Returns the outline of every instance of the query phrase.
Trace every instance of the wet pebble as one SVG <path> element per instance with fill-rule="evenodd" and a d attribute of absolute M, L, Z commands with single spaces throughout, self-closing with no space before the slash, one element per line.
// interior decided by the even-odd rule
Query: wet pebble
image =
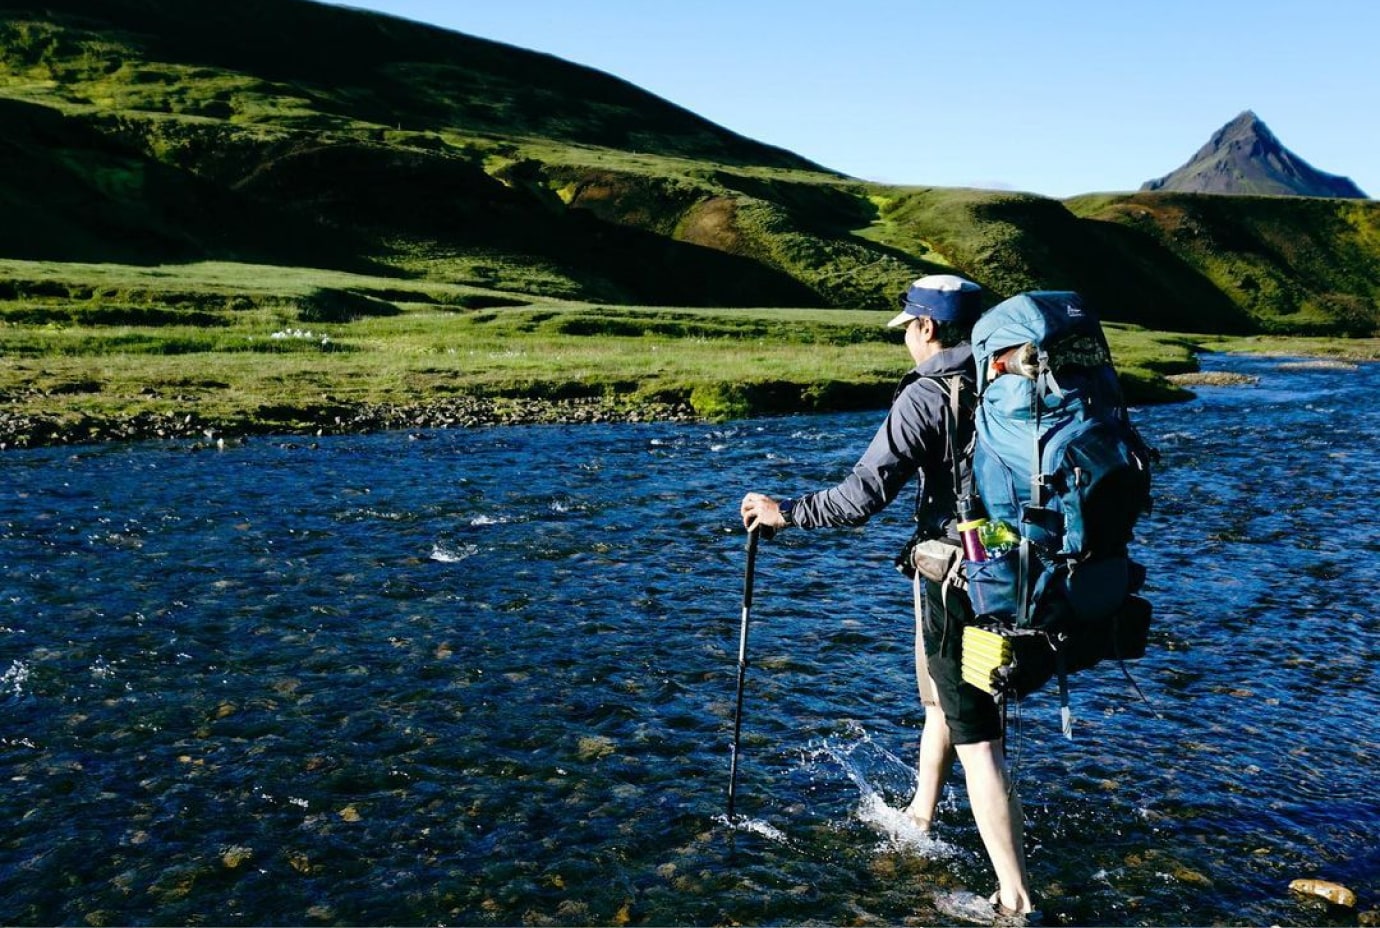
<path fill-rule="evenodd" d="M 221 856 L 222 863 L 228 869 L 236 869 L 242 864 L 253 858 L 254 852 L 252 848 L 241 846 L 233 846 L 226 849 Z"/>
<path fill-rule="evenodd" d="M 1318 896 L 1334 904 L 1349 907 L 1355 907 L 1356 899 L 1354 892 L 1345 886 L 1334 882 L 1310 878 L 1294 879 L 1290 884 L 1290 890 L 1297 893 Z"/>

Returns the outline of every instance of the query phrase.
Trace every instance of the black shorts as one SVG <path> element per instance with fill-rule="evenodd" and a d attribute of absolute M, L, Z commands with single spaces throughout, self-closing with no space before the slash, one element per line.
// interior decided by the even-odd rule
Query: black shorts
<path fill-rule="evenodd" d="M 941 598 L 939 585 L 926 580 L 922 630 L 926 660 L 936 699 L 945 716 L 955 745 L 976 743 L 1000 739 L 1004 734 L 1001 713 L 996 699 L 990 694 L 962 680 L 961 666 L 963 629 L 974 617 L 967 595 L 961 591 L 949 589 L 946 604 Z M 1014 639 L 1019 668 L 1014 682 L 1018 693 L 1023 695 L 1039 688 L 1053 676 L 1056 670 L 1054 655 L 1039 635 Z"/>
<path fill-rule="evenodd" d="M 963 681 L 961 675 L 961 647 L 963 627 L 974 618 L 966 593 L 949 588 L 946 603 L 941 598 L 939 585 L 926 579 L 922 631 L 927 666 L 935 689 L 935 696 L 948 724 L 953 744 L 958 745 L 996 740 L 1004 736 L 1000 712 L 993 696 Z"/>

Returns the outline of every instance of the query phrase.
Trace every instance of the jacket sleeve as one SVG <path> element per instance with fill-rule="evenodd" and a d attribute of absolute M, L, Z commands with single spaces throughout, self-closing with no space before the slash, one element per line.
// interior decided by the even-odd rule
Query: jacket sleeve
<path fill-rule="evenodd" d="M 906 387 L 897 398 L 868 447 L 847 478 L 832 488 L 802 496 L 796 500 L 791 516 L 793 524 L 805 528 L 861 525 L 893 501 L 909 480 L 919 472 L 921 460 L 932 444 L 942 438 L 940 394 L 920 379 Z"/>

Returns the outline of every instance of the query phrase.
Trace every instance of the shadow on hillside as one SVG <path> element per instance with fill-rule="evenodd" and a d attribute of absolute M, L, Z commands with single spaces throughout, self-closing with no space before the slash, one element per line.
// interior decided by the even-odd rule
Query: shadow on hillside
<path fill-rule="evenodd" d="M 361 230 L 375 241 L 426 243 L 430 251 L 457 255 L 495 253 L 553 269 L 580 283 L 589 298 L 638 304 L 713 306 L 819 306 L 821 298 L 793 277 L 756 261 L 606 220 L 585 209 L 568 209 L 555 197 L 541 197 L 524 186 L 506 184 L 467 159 L 429 151 L 405 150 L 361 141 L 326 142 L 308 141 L 257 166 L 236 189 L 260 201 L 291 203 L 293 211 L 324 226 Z M 436 261 L 437 273 L 444 273 L 444 258 Z"/>
<path fill-rule="evenodd" d="M 0 224 L 0 253 L 10 258 L 79 262 L 105 262 L 144 265 L 208 259 L 336 268 L 364 273 L 393 273 L 368 258 L 365 242 L 349 229 L 323 227 L 271 204 L 250 199 L 188 172 L 156 161 L 129 145 L 105 135 L 87 123 L 44 106 L 0 98 L 0 122 L 6 126 L 6 138 L 0 145 L 0 200 L 6 203 L 6 221 Z"/>
<path fill-rule="evenodd" d="M 220 260 L 339 269 L 380 276 L 403 276 L 396 264 L 375 260 L 420 250 L 443 255 L 500 253 L 519 263 L 556 268 L 594 298 L 620 302 L 671 305 L 819 306 L 819 296 L 789 275 L 752 260 L 598 219 L 586 211 L 554 208 L 522 189 L 509 187 L 462 158 L 359 141 L 324 141 L 307 134 L 285 151 L 272 146 L 240 155 L 240 163 L 222 168 L 221 182 L 152 159 L 133 145 L 44 106 L 0 98 L 0 119 L 8 129 L 0 150 L 0 196 L 8 205 L 6 222 L 0 225 L 0 254 L 21 259 L 148 265 L 200 260 Z M 428 273 L 424 262 L 411 272 Z"/>
<path fill-rule="evenodd" d="M 1259 323 L 1233 302 L 1204 275 L 1143 231 L 1112 221 L 1083 218 L 1077 219 L 1097 247 L 1097 253 L 1085 256 L 1079 271 L 1085 279 L 1084 294 L 1097 305 L 1106 305 L 1105 300 L 1116 300 L 1119 312 L 1113 318 L 1161 330 L 1205 333 L 1248 334 L 1259 330 Z"/>

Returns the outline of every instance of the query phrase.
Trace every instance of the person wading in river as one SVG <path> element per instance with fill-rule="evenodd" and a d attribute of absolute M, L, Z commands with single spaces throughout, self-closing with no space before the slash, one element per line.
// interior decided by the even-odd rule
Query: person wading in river
<path fill-rule="evenodd" d="M 951 449 L 970 448 L 974 364 L 969 337 L 981 310 L 981 288 L 955 275 L 931 275 L 915 281 L 902 297 L 902 311 L 889 325 L 905 327 L 905 344 L 916 366 L 899 383 L 888 415 L 850 475 L 835 487 L 781 500 L 754 491 L 741 501 L 740 514 L 747 528 L 806 528 L 861 525 L 893 501 L 918 473 L 917 539 L 955 536 L 956 478 L 970 486 L 971 453 L 961 449 L 956 473 Z M 963 622 L 972 616 L 965 595 L 926 579 L 917 631 L 917 676 L 925 714 L 919 757 L 917 792 L 906 813 L 923 829 L 929 828 L 955 755 L 962 764 L 972 812 L 1000 886 L 992 901 L 1002 912 L 1023 915 L 1033 910 L 1023 844 L 1023 819 L 1019 799 L 1007 777 L 1000 712 L 990 695 L 962 681 L 959 646 Z M 949 383 L 960 386 L 959 395 L 951 397 Z"/>

